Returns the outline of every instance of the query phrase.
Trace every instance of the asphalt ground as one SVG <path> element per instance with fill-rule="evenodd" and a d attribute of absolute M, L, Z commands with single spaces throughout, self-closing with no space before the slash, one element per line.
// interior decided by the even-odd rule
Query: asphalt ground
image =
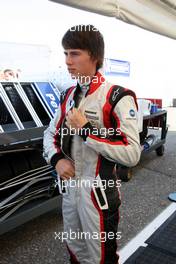
<path fill-rule="evenodd" d="M 164 156 L 158 157 L 154 151 L 149 154 L 142 157 L 140 162 L 133 170 L 133 178 L 127 183 L 122 183 L 121 189 L 122 204 L 120 210 L 120 217 L 119 232 L 121 232 L 121 238 L 118 242 L 119 250 L 171 203 L 168 199 L 168 194 L 172 192 L 176 192 L 176 134 L 175 123 L 176 109 L 170 108 L 172 109 L 168 109 L 168 114 L 170 125 L 166 143 Z M 58 210 L 52 211 L 18 227 L 10 232 L 1 235 L 0 240 L 0 264 L 31 264 L 35 263 L 50 264 L 50 263 L 57 264 L 68 264 L 68 255 L 65 244 L 60 240 L 56 234 L 63 231 L 63 226 L 60 201 L 58 202 Z"/>

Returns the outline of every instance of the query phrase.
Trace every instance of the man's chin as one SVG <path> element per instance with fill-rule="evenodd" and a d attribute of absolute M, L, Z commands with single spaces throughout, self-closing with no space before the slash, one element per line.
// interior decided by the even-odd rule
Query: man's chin
<path fill-rule="evenodd" d="M 78 79 L 79 75 L 74 73 L 70 73 L 72 79 Z"/>

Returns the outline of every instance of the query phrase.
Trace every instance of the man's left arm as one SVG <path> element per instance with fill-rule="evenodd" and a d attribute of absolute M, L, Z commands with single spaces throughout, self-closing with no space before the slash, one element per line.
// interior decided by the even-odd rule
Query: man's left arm
<path fill-rule="evenodd" d="M 133 97 L 129 95 L 126 95 L 118 102 L 114 109 L 112 114 L 116 124 L 114 128 L 117 132 L 116 136 L 112 136 L 103 137 L 95 135 L 91 132 L 88 132 L 86 136 L 84 136 L 85 143 L 91 148 L 105 157 L 110 159 L 120 164 L 124 165 L 128 167 L 135 166 L 138 162 L 140 158 L 141 152 L 141 148 L 140 144 L 138 127 L 137 120 L 137 109 Z M 87 128 L 90 124 L 86 124 Z"/>

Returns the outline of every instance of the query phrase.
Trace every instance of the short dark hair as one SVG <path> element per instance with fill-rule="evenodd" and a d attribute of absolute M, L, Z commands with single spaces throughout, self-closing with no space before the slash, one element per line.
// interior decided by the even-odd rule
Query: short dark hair
<path fill-rule="evenodd" d="M 6 73 L 8 72 L 12 72 L 14 71 L 10 69 L 6 69 L 2 72 Z"/>
<path fill-rule="evenodd" d="M 97 60 L 96 70 L 97 68 L 97 70 L 102 67 L 104 58 L 104 40 L 102 34 L 92 25 L 78 25 L 71 27 L 65 34 L 62 39 L 62 45 L 64 49 L 78 49 L 87 50 L 90 54 L 90 56 L 93 60 Z"/>

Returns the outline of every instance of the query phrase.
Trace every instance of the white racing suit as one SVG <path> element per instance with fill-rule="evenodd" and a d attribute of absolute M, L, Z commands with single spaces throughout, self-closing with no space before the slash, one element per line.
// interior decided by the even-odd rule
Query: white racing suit
<path fill-rule="evenodd" d="M 138 162 L 141 154 L 137 121 L 137 109 L 135 95 L 132 91 L 126 89 L 106 82 L 103 76 L 98 72 L 94 77 L 87 92 L 82 98 L 78 107 L 87 118 L 89 122 L 85 126 L 86 129 L 78 135 L 70 136 L 65 125 L 65 115 L 70 109 L 74 101 L 77 106 L 80 90 L 80 86 L 72 87 L 67 90 L 56 114 L 44 134 L 44 156 L 47 162 L 55 166 L 59 159 L 65 158 L 74 160 L 75 170 L 74 184 L 66 184 L 68 193 L 63 196 L 63 205 L 62 205 L 64 225 L 64 232 L 66 234 L 66 242 L 71 258 L 71 263 L 92 264 L 114 264 L 118 263 L 117 246 L 118 231 L 117 230 L 119 217 L 118 210 L 120 203 L 116 176 L 113 174 L 114 164 L 121 164 L 128 167 L 135 166 Z"/>

